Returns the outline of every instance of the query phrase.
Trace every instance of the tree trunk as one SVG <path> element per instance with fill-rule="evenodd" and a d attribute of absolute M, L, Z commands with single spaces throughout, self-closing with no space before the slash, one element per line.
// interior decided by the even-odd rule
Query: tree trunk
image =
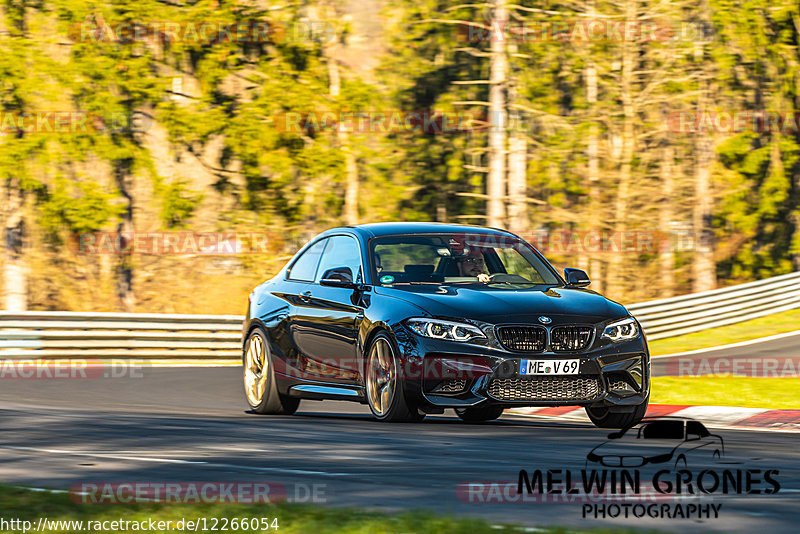
<path fill-rule="evenodd" d="M 587 170 L 589 205 L 589 218 L 587 226 L 589 233 L 599 234 L 603 227 L 598 223 L 602 220 L 599 211 L 598 187 L 599 177 L 599 130 L 597 125 L 594 121 L 590 127 L 587 139 Z M 587 63 L 585 75 L 586 81 L 587 100 L 589 107 L 589 112 L 594 116 L 597 111 L 598 89 L 597 69 L 591 61 Z M 593 290 L 600 292 L 603 290 L 601 261 L 599 253 L 593 251 L 583 254 L 588 257 L 588 264 L 587 273 L 592 281 Z M 593 16 L 593 10 L 589 16 Z"/>
<path fill-rule="evenodd" d="M 693 223 L 696 247 L 692 265 L 693 283 L 693 292 L 710 290 L 716 288 L 716 270 L 714 258 L 714 237 L 712 227 L 712 211 L 713 207 L 711 185 L 711 168 L 713 161 L 713 145 L 710 131 L 700 131 L 695 136 L 696 163 L 695 174 L 695 200 L 693 208 Z M 698 112 L 706 112 L 709 99 L 708 75 L 704 72 L 704 78 L 701 82 L 701 92 L 698 101 Z"/>
<path fill-rule="evenodd" d="M 132 159 L 114 161 L 114 172 L 116 184 L 122 197 L 127 201 L 117 227 L 117 233 L 129 239 L 133 239 L 134 235 L 132 180 Z M 135 297 L 133 285 L 133 255 L 120 254 L 116 267 L 117 293 L 119 308 L 124 312 L 133 312 L 135 308 Z"/>
<path fill-rule="evenodd" d="M 492 0 L 492 21 L 490 69 L 489 106 L 490 121 L 489 142 L 489 167 L 487 179 L 487 225 L 501 228 L 505 223 L 506 169 L 506 89 L 508 62 L 504 32 L 508 21 L 508 12 L 505 0 Z"/>
<path fill-rule="evenodd" d="M 511 231 L 518 234 L 522 234 L 528 231 L 527 184 L 526 160 L 527 156 L 527 141 L 522 131 L 514 130 L 511 134 L 509 140 L 508 169 L 508 193 L 509 197 L 508 214 L 508 226 Z"/>
<path fill-rule="evenodd" d="M 25 226 L 23 214 L 24 210 L 24 195 L 20 188 L 19 179 L 9 181 L 7 188 L 3 193 L 6 206 L 4 213 L 3 239 L 5 252 L 4 273 L 4 295 L 3 308 L 9 311 L 27 311 L 27 269 L 24 256 Z"/>
<path fill-rule="evenodd" d="M 346 183 L 344 205 L 344 213 L 346 225 L 354 225 L 359 223 L 358 205 L 359 187 L 359 180 L 357 162 L 356 156 L 350 143 L 349 136 L 345 133 L 339 132 L 339 138 L 340 144 L 345 156 L 346 170 Z"/>
<path fill-rule="evenodd" d="M 28 294 L 27 287 L 28 275 L 24 254 L 24 248 L 26 233 L 24 212 L 25 206 L 25 197 L 19 177 L 3 181 L 3 188 L 0 192 L 0 216 L 2 216 L 2 245 L 4 252 L 4 260 L 2 278 L 2 293 L 3 299 L 0 303 L 7 311 L 26 311 L 28 306 Z M 20 34 L 24 35 L 26 31 L 25 16 L 25 8 L 23 4 L 20 16 L 12 17 L 5 5 L 0 10 L 0 34 L 5 34 L 9 31 L 6 22 L 9 27 L 14 27 Z M 0 135 L 1 142 L 5 135 Z"/>
<path fill-rule="evenodd" d="M 348 134 L 343 128 L 337 128 L 337 140 L 345 160 L 345 190 L 343 212 L 343 217 L 346 224 L 351 225 L 358 224 L 359 220 L 358 210 L 359 180 L 356 156 L 352 148 Z M 338 63 L 333 50 L 329 47 L 327 53 L 328 57 L 329 89 L 331 96 L 337 101 L 340 93 L 341 81 Z"/>
<path fill-rule="evenodd" d="M 674 295 L 675 285 L 675 258 L 672 240 L 668 232 L 674 219 L 673 206 L 674 181 L 673 174 L 674 148 L 667 143 L 662 149 L 661 176 L 662 196 L 659 207 L 659 226 L 660 230 L 658 234 L 659 256 L 659 276 L 661 288 L 661 297 L 666 298 Z"/>
<path fill-rule="evenodd" d="M 622 151 L 615 207 L 615 240 L 620 241 L 627 228 L 628 203 L 632 177 L 632 164 L 635 148 L 634 126 L 635 122 L 634 86 L 634 62 L 636 58 L 636 41 L 624 39 L 622 45 L 621 95 L 623 111 Z M 622 288 L 625 278 L 621 251 L 612 251 L 610 259 L 608 292 L 612 298 L 621 298 Z M 637 12 L 637 0 L 628 0 L 625 4 L 625 23 L 635 23 Z"/>
<path fill-rule="evenodd" d="M 445 202 L 439 202 L 436 207 L 436 221 L 445 223 L 448 222 L 447 207 Z"/>

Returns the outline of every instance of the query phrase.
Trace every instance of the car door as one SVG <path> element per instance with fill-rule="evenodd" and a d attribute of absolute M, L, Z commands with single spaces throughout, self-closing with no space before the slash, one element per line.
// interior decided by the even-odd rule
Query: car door
<path fill-rule="evenodd" d="M 322 239 L 309 246 L 288 269 L 285 281 L 281 285 L 281 292 L 279 296 L 287 301 L 289 305 L 286 328 L 289 343 L 285 350 L 286 369 L 276 369 L 280 373 L 299 378 L 308 378 L 308 368 L 314 366 L 310 364 L 303 341 L 309 328 L 308 319 L 309 314 L 306 310 L 310 297 L 309 287 L 313 284 L 327 239 Z"/>
<path fill-rule="evenodd" d="M 356 385 L 359 381 L 359 367 L 356 362 L 358 333 L 364 313 L 360 292 L 353 289 L 320 285 L 320 281 L 328 269 L 345 267 L 349 268 L 354 282 L 359 283 L 363 280 L 363 263 L 358 241 L 351 235 L 339 235 L 329 237 L 318 268 L 314 282 L 307 287 L 307 299 L 302 309 L 302 326 L 299 343 L 307 360 L 306 373 L 321 381 Z"/>

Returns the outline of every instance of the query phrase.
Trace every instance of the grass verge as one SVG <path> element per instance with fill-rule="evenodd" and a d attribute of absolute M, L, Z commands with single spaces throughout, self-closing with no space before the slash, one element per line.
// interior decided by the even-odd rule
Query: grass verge
<path fill-rule="evenodd" d="M 732 343 L 793 331 L 800 329 L 800 308 L 744 322 L 667 339 L 652 341 L 648 343 L 652 355 L 658 355 L 669 354 L 705 348 Z"/>
<path fill-rule="evenodd" d="M 87 521 L 171 521 L 176 522 L 182 519 L 206 518 L 209 529 L 213 519 L 269 518 L 269 524 L 277 517 L 278 534 L 387 534 L 392 533 L 447 534 L 463 533 L 476 534 L 519 533 L 531 531 L 520 526 L 495 524 L 479 519 L 447 516 L 418 511 L 389 514 L 343 509 L 285 504 L 270 505 L 216 504 L 79 504 L 72 502 L 66 494 L 36 491 L 0 485 L 0 508 L 4 520 L 17 519 L 33 522 L 30 528 L 35 529 L 39 518 L 46 517 L 48 521 L 84 521 L 84 528 L 51 529 L 40 531 L 45 534 L 52 532 L 87 532 Z M 574 534 L 578 533 L 613 534 L 631 533 L 635 530 L 611 529 L 582 529 L 536 528 L 537 534 Z M 102 532 L 147 532 L 140 529 L 118 530 L 103 528 Z M 174 529 L 149 532 L 160 534 L 190 531 Z M 260 530 L 228 528 L 232 532 L 255 532 Z M 23 532 L 20 528 L 0 532 Z M 271 528 L 262 532 L 274 532 Z"/>
<path fill-rule="evenodd" d="M 701 376 L 703 377 L 652 377 L 651 382 L 651 403 L 717 406 L 732 406 L 775 409 L 797 409 L 800 405 L 800 378 L 759 378 L 726 376 L 720 377 Z"/>

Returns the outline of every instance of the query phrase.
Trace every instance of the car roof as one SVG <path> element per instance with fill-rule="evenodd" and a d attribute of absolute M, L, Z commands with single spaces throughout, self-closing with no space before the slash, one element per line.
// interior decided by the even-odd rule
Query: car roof
<path fill-rule="evenodd" d="M 502 229 L 468 225 L 428 222 L 384 222 L 380 223 L 371 223 L 333 228 L 328 230 L 325 234 L 341 231 L 346 229 L 359 234 L 367 238 L 401 234 L 447 233 L 466 233 L 495 234 L 513 236 L 514 234 Z"/>

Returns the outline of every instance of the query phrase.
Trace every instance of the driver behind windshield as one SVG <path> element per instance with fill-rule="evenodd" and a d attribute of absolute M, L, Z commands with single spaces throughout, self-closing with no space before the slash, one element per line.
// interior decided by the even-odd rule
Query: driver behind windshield
<path fill-rule="evenodd" d="M 476 248 L 470 248 L 467 255 L 456 258 L 457 265 L 461 276 L 468 277 L 477 277 L 480 282 L 489 282 L 490 278 L 486 270 L 484 256 L 480 249 Z"/>

